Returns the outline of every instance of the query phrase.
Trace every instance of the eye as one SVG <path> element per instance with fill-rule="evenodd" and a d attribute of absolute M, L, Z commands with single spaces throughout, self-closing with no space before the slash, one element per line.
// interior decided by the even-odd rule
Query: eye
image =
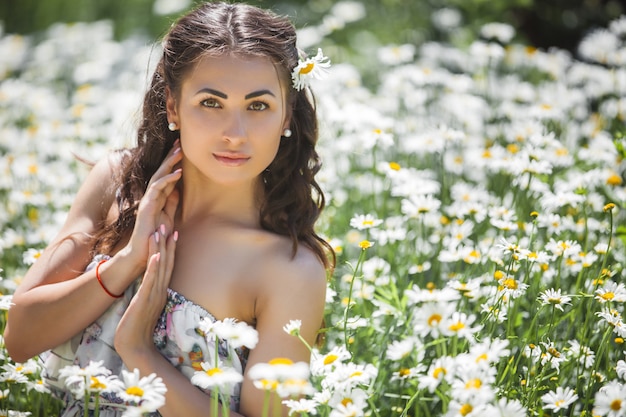
<path fill-rule="evenodd" d="M 217 100 L 213 98 L 209 98 L 201 101 L 200 104 L 205 107 L 212 108 L 219 108 L 220 106 Z"/>
<path fill-rule="evenodd" d="M 266 103 L 262 102 L 253 102 L 249 107 L 250 110 L 257 111 L 262 111 L 268 109 L 269 107 Z"/>

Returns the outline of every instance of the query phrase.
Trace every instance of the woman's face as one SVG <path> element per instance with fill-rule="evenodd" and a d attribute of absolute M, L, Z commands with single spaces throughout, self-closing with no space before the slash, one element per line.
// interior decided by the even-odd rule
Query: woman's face
<path fill-rule="evenodd" d="M 277 152 L 283 130 L 289 126 L 286 107 L 285 86 L 281 85 L 277 72 L 271 61 L 267 58 L 224 55 L 217 57 L 204 57 L 194 68 L 182 83 L 179 97 L 175 98 L 169 95 L 167 100 L 168 120 L 177 123 L 180 130 L 181 145 L 185 159 L 186 178 L 189 178 L 188 166 L 210 180 L 222 184 L 231 184 L 255 180 L 272 162 Z"/>

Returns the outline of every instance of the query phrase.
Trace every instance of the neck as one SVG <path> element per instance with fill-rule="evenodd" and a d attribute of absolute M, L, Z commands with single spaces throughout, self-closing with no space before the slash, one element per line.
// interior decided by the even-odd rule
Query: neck
<path fill-rule="evenodd" d="M 181 225 L 198 223 L 208 220 L 223 223 L 230 223 L 252 228 L 259 228 L 259 203 L 258 199 L 262 185 L 260 178 L 250 182 L 227 184 L 219 184 L 199 176 L 187 175 L 187 171 L 179 183 L 180 199 L 177 216 L 177 222 Z"/>

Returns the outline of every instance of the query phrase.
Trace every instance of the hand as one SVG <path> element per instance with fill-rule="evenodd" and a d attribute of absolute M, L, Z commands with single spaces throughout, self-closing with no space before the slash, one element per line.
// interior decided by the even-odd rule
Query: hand
<path fill-rule="evenodd" d="M 127 365 L 137 356 L 154 349 L 153 338 L 154 329 L 167 300 L 167 292 L 174 264 L 176 243 L 178 236 L 177 231 L 166 237 L 165 227 L 161 227 L 149 238 L 149 245 L 150 255 L 141 285 L 131 301 L 118 326 L 115 335 L 114 344 L 117 351 Z"/>
<path fill-rule="evenodd" d="M 139 204 L 133 232 L 127 245 L 123 251 L 137 265 L 143 268 L 147 263 L 149 251 L 148 243 L 153 233 L 164 225 L 167 234 L 171 233 L 174 223 L 174 219 L 179 199 L 178 191 L 175 186 L 182 175 L 182 170 L 173 168 L 182 160 L 182 153 L 178 139 L 151 178 L 144 195 Z"/>

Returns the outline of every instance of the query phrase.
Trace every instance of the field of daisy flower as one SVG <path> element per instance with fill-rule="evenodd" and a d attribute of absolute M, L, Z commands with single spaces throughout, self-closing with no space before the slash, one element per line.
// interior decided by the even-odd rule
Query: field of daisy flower
<path fill-rule="evenodd" d="M 336 43 L 323 44 L 334 65 L 327 78 L 315 84 L 321 127 L 320 150 L 324 165 L 319 177 L 329 203 L 318 228 L 337 251 L 337 268 L 329 279 L 324 346 L 313 348 L 310 370 L 288 367 L 275 388 L 296 415 L 337 417 L 360 416 L 626 416 L 626 271 L 626 16 L 588 33 L 578 47 L 576 56 L 561 49 L 540 49 L 515 41 L 515 29 L 501 22 L 482 25 L 464 48 L 445 41 L 389 45 L 371 40 L 370 54 L 357 60 L 368 68 L 339 59 L 350 54 Z M 0 236 L 0 331 L 11 306 L 11 296 L 28 266 L 57 231 L 88 168 L 75 156 L 94 161 L 113 148 L 132 143 L 134 124 L 149 66 L 157 60 L 158 48 L 139 35 L 116 40 L 111 21 L 56 25 L 35 37 L 0 33 Z M 60 406 L 42 381 L 40 362 L 14 363 L 0 346 L 0 416 L 55 416 Z M 310 53 L 332 33 L 362 17 L 336 7 L 318 24 L 301 30 L 302 47 Z M 131 395 L 141 386 L 157 397 L 162 390 L 157 381 L 130 374 L 114 386 Z M 295 392 L 279 388 L 295 377 L 305 380 L 299 399 L 289 397 Z M 93 371 L 67 369 L 68 383 Z M 280 375 L 269 363 L 258 375 Z M 285 324 L 285 331 L 298 336 L 297 322 Z"/>

